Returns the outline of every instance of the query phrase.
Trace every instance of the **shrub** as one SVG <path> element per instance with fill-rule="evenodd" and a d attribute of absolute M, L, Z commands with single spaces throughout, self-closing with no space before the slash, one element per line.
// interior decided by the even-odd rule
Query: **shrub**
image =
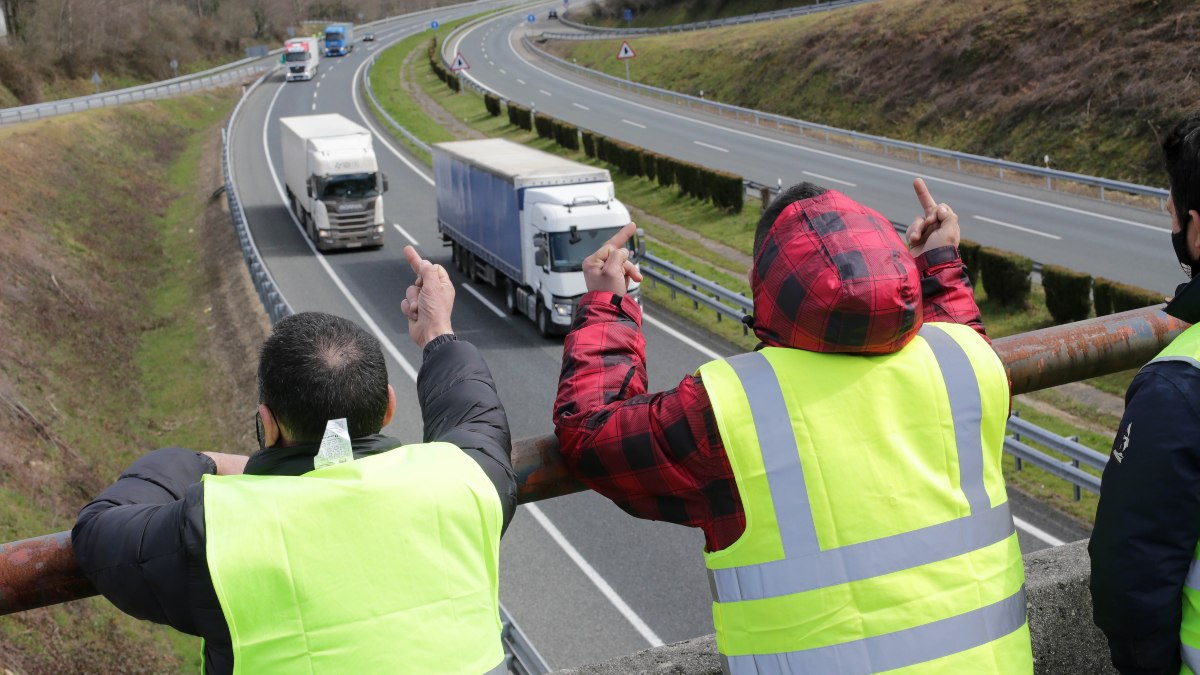
<path fill-rule="evenodd" d="M 539 138 L 553 139 L 553 126 L 554 120 L 544 115 L 538 115 L 534 115 L 533 123 Z"/>
<path fill-rule="evenodd" d="M 988 296 L 1003 306 L 1012 306 L 1021 307 L 1026 306 L 1031 288 L 1030 276 L 1034 262 L 1026 257 L 992 248 L 984 247 L 979 250 L 983 286 Z"/>
<path fill-rule="evenodd" d="M 1045 292 L 1047 308 L 1057 324 L 1061 324 L 1082 320 L 1088 317 L 1091 307 L 1091 297 L 1092 276 L 1055 265 L 1044 265 L 1042 271 L 1042 282 Z"/>
<path fill-rule="evenodd" d="M 491 116 L 496 117 L 500 116 L 501 112 L 501 105 L 499 97 L 492 94 L 485 93 L 484 98 L 485 107 Z"/>
<path fill-rule="evenodd" d="M 609 162 L 609 155 L 608 151 L 609 141 L 607 137 L 600 135 L 595 135 L 594 139 L 596 154 L 596 158 L 602 161 Z"/>
<path fill-rule="evenodd" d="M 582 142 L 585 155 L 589 158 L 596 158 L 596 153 L 595 136 L 593 132 L 587 131 L 582 132 Z"/>
<path fill-rule="evenodd" d="M 970 281 L 973 287 L 979 285 L 980 255 L 981 245 L 972 241 L 964 240 L 960 240 L 958 249 Z"/>
<path fill-rule="evenodd" d="M 710 187 L 709 192 L 715 207 L 730 213 L 739 213 L 743 210 L 745 193 L 743 177 L 726 172 L 712 171 L 708 176 Z"/>
<path fill-rule="evenodd" d="M 656 173 L 658 182 L 661 187 L 668 187 L 675 184 L 675 163 L 672 158 L 664 156 L 656 156 Z"/>
<path fill-rule="evenodd" d="M 1105 309 L 1104 314 L 1108 314 L 1122 312 L 1160 304 L 1165 301 L 1162 294 L 1126 284 L 1098 277 L 1095 282 L 1095 301 L 1097 316 L 1101 316 L 1101 310 Z"/>
<path fill-rule="evenodd" d="M 458 75 L 451 74 L 447 76 L 447 83 L 450 89 L 456 92 L 461 92 L 461 81 Z"/>
<path fill-rule="evenodd" d="M 657 153 L 647 152 L 643 152 L 641 156 L 641 165 L 642 175 L 652 182 L 656 180 L 657 173 L 658 157 Z"/>

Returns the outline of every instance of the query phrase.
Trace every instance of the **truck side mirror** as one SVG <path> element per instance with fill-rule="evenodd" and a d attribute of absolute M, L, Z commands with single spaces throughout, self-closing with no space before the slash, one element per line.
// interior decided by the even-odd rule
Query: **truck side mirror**
<path fill-rule="evenodd" d="M 543 268 L 546 264 L 546 253 L 544 249 L 539 246 L 535 251 L 534 258 L 535 265 Z"/>
<path fill-rule="evenodd" d="M 386 173 L 382 174 L 382 188 L 381 193 L 386 193 L 389 188 L 389 182 Z"/>
<path fill-rule="evenodd" d="M 638 228 L 633 238 L 634 252 L 635 258 L 640 259 L 644 257 L 646 251 L 645 242 L 645 232 L 643 228 Z"/>
<path fill-rule="evenodd" d="M 310 199 L 313 195 L 313 186 L 311 181 L 310 181 L 306 184 L 306 189 L 307 195 Z"/>

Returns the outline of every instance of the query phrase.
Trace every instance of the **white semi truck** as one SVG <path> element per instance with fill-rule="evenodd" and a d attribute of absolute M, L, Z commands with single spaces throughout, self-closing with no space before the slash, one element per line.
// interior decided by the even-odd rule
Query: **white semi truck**
<path fill-rule="evenodd" d="M 382 194 L 387 190 L 387 178 L 379 170 L 369 130 L 337 114 L 324 114 L 280 118 L 283 166 L 289 204 L 317 249 L 322 252 L 336 248 L 382 247 L 384 223 Z"/>
<path fill-rule="evenodd" d="M 631 219 L 627 209 L 615 198 L 613 184 L 608 172 L 499 138 L 434 144 L 433 153 L 439 232 L 451 248 L 455 264 L 472 280 L 479 279 L 504 288 L 507 310 L 531 317 L 542 336 L 565 333 L 571 324 L 576 303 L 586 290 L 581 263 Z M 637 298 L 636 283 L 629 293 Z"/>
<path fill-rule="evenodd" d="M 291 38 L 285 42 L 283 59 L 286 70 L 286 81 L 310 80 L 318 73 L 320 48 L 319 42 L 315 37 Z"/>

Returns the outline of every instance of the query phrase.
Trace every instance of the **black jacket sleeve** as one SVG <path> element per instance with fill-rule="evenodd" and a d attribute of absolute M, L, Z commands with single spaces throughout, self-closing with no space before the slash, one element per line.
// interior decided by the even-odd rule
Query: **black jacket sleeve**
<path fill-rule="evenodd" d="M 1127 394 L 1126 409 L 1102 481 L 1102 490 L 1089 549 L 1092 565 L 1091 587 L 1094 621 L 1108 638 L 1114 666 L 1123 674 L 1178 673 L 1180 668 L 1179 643 L 1182 588 L 1200 538 L 1200 369 L 1181 362 L 1161 362 L 1148 365 L 1134 379 Z"/>
<path fill-rule="evenodd" d="M 439 441 L 454 444 L 474 459 L 496 487 L 503 509 L 505 530 L 515 512 L 517 501 L 517 483 L 511 460 L 511 439 L 507 417 L 498 395 L 491 373 L 475 345 L 447 336 L 437 337 L 426 345 L 417 381 L 418 397 L 422 411 L 425 442 Z"/>
<path fill-rule="evenodd" d="M 99 592 L 121 610 L 138 618 L 169 625 L 185 633 L 199 634 L 190 598 L 193 585 L 179 582 L 189 578 L 188 558 L 189 522 L 199 505 L 196 499 L 184 499 L 190 485 L 199 496 L 198 483 L 204 474 L 216 472 L 212 460 L 189 450 L 178 448 L 167 448 L 154 451 L 137 460 L 109 487 L 82 509 L 72 530 L 72 545 L 81 569 Z"/>

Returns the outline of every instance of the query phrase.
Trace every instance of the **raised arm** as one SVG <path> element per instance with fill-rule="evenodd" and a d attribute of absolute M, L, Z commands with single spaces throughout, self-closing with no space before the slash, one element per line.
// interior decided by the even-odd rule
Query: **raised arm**
<path fill-rule="evenodd" d="M 922 178 L 915 178 L 913 185 L 922 214 L 916 217 L 906 230 L 906 243 L 916 261 L 921 280 L 923 304 L 923 321 L 956 323 L 970 326 L 989 341 L 970 281 L 958 250 L 961 235 L 958 217 L 948 204 L 935 202 Z"/>

